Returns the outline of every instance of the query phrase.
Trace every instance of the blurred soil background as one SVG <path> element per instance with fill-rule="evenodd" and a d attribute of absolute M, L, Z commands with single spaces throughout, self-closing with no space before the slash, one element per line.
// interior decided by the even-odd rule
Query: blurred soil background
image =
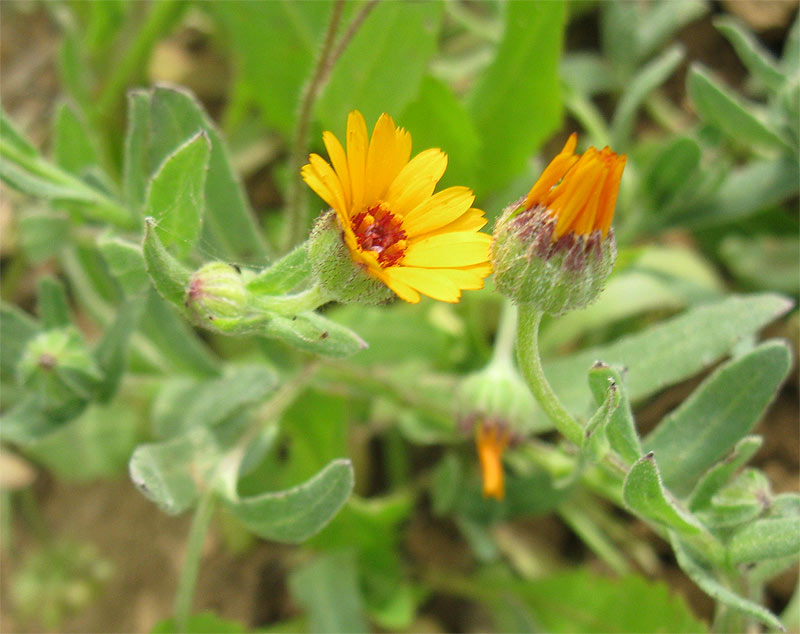
<path fill-rule="evenodd" d="M 25 558 L 45 540 L 92 543 L 96 558 L 109 564 L 110 574 L 86 609 L 63 618 L 57 629 L 63 632 L 95 632 L 100 631 L 143 632 L 170 614 L 191 517 L 171 517 L 162 513 L 136 490 L 124 471 L 116 479 L 85 483 L 67 483 L 27 464 L 11 464 L 3 460 L 2 486 L 31 485 L 35 504 L 15 516 L 11 542 L 3 543 L 0 558 L 0 632 L 34 632 L 42 630 L 41 622 L 16 614 L 9 589 Z M 222 516 L 207 538 L 195 600 L 196 611 L 205 610 L 258 627 L 297 616 L 286 586 L 286 573 L 298 553 L 292 548 L 260 541 L 237 532 Z M 0 3 L 0 93 L 5 111 L 38 147 L 49 148 L 51 123 L 60 90 L 56 65 L 58 34 L 51 15 L 40 3 L 9 0 Z M 744 20 L 773 52 L 779 55 L 798 3 L 766 0 L 729 0 L 713 3 L 708 15 L 684 28 L 677 38 L 687 49 L 686 62 L 665 86 L 669 97 L 690 116 L 685 91 L 685 73 L 689 61 L 702 60 L 732 86 L 742 86 L 746 74 L 733 51 L 711 22 L 719 13 L 732 13 Z M 148 71 L 149 80 L 184 84 L 195 92 L 214 117 L 223 111 L 231 71 L 200 19 L 193 23 L 191 16 L 178 31 L 157 47 Z M 800 418 L 798 414 L 798 373 L 796 364 L 792 376 L 755 432 L 764 436 L 764 444 L 752 463 L 767 472 L 776 493 L 800 489 Z M 475 563 L 454 525 L 432 515 L 423 497 L 405 532 L 405 553 L 413 571 L 439 567 L 465 571 Z M 598 571 L 608 571 L 560 519 L 551 516 L 508 523 L 496 529 L 496 536 L 507 557 L 517 539 L 539 545 L 536 549 L 561 562 L 593 561 Z M 486 631 L 492 622 L 473 604 L 434 593 L 423 608 L 415 632 Z M 274 208 L 281 201 L 271 179 L 271 163 L 285 150 L 266 139 L 236 158 L 255 209 Z M 710 622 L 713 603 L 677 569 L 669 546 L 632 518 L 636 535 L 653 543 L 660 559 L 647 574 L 664 579 L 688 599 L 697 615 Z M 644 433 L 688 395 L 702 376 L 663 392 L 640 408 L 637 418 Z M 3 262 L 17 248 L 13 209 L 15 194 L 0 184 L 0 257 Z M 568 48 L 596 47 L 599 34 L 596 9 L 572 21 L 565 40 Z M 49 265 L 22 271 L 2 269 L 3 275 L 25 275 L 13 300 L 27 310 L 32 310 L 36 280 Z M 797 581 L 797 571 L 789 571 L 770 584 L 767 606 L 780 613 Z M 797 315 L 766 334 L 789 338 L 798 350 Z M 369 470 L 380 477 L 382 451 L 372 447 L 376 463 Z M 691 237 L 679 233 L 674 240 L 691 241 Z M 577 127 L 567 120 L 565 130 Z"/>

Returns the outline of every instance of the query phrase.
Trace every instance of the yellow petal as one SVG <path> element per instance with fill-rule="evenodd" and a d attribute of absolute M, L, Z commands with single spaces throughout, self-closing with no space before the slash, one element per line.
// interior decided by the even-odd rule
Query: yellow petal
<path fill-rule="evenodd" d="M 439 149 L 434 148 L 422 152 L 413 158 L 400 172 L 391 184 L 385 199 L 393 213 L 403 216 L 411 211 L 431 195 L 436 185 L 443 175 L 447 165 L 447 155 Z"/>
<path fill-rule="evenodd" d="M 351 187 L 351 205 L 349 209 L 350 216 L 359 212 L 364 203 L 366 164 L 368 145 L 366 122 L 360 112 L 354 110 L 348 114 L 347 129 L 347 156 Z"/>
<path fill-rule="evenodd" d="M 345 209 L 343 195 L 340 183 L 335 173 L 328 163 L 321 157 L 315 153 L 309 156 L 309 163 L 302 168 L 301 174 L 305 182 L 331 207 L 339 211 Z"/>
<path fill-rule="evenodd" d="M 472 232 L 457 232 L 445 234 L 433 235 L 417 241 L 411 240 L 403 260 L 403 265 L 437 268 L 458 268 L 488 262 L 491 239 L 490 235 Z"/>
<path fill-rule="evenodd" d="M 440 235 L 457 232 L 466 232 L 464 231 L 476 232 L 488 223 L 482 210 L 475 208 L 471 208 L 461 216 L 452 222 L 429 233 L 424 236 L 429 237 L 435 235 Z"/>
<path fill-rule="evenodd" d="M 432 269 L 444 273 L 460 290 L 477 290 L 483 288 L 485 279 L 491 271 L 491 266 L 487 271 L 485 266 L 480 269 L 476 268 L 452 269 Z"/>
<path fill-rule="evenodd" d="M 396 277 L 396 272 L 404 267 L 392 267 L 376 272 L 376 275 L 394 292 L 402 299 L 411 303 L 417 303 L 421 300 L 418 292 L 412 288 L 405 282 Z"/>
<path fill-rule="evenodd" d="M 452 303 L 458 302 L 461 294 L 459 288 L 446 272 L 439 270 L 400 266 L 391 268 L 393 278 L 406 284 L 413 289 L 434 299 Z"/>
<path fill-rule="evenodd" d="M 352 198 L 349 169 L 348 164 L 347 157 L 341 144 L 334 134 L 328 131 L 323 131 L 323 140 L 333 167 L 341 184 L 344 197 L 345 206 L 349 209 Z"/>
<path fill-rule="evenodd" d="M 421 235 L 446 225 L 463 215 L 470 207 L 475 198 L 470 189 L 463 187 L 451 187 L 435 194 L 416 207 L 403 218 L 403 228 L 409 236 Z"/>
<path fill-rule="evenodd" d="M 401 147 L 398 143 L 403 143 L 403 139 L 396 134 L 396 127 L 392 118 L 384 113 L 379 118 L 374 128 L 367 155 L 365 190 L 364 200 L 365 204 L 369 204 L 373 201 L 382 200 L 392 182 L 408 161 L 410 153 L 410 143 L 407 144 L 407 152 L 405 147 Z"/>

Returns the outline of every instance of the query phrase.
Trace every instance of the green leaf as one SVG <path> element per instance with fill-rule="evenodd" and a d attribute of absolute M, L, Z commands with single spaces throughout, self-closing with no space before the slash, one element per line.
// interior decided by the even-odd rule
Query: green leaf
<path fill-rule="evenodd" d="M 79 415 L 86 407 L 86 401 L 72 401 L 69 412 L 62 411 L 59 417 L 51 416 L 46 412 L 37 395 L 29 394 L 14 407 L 0 417 L 0 438 L 5 442 L 11 442 L 25 446 L 44 438 L 66 424 L 72 418 Z"/>
<path fill-rule="evenodd" d="M 626 477 L 623 486 L 623 499 L 627 507 L 631 509 L 634 513 L 644 518 L 674 529 L 684 535 L 696 535 L 702 531 L 702 527 L 698 520 L 678 504 L 664 488 L 658 466 L 651 451 L 633 465 Z"/>
<path fill-rule="evenodd" d="M 637 53 L 642 59 L 661 49 L 667 41 L 675 35 L 679 29 L 702 16 L 708 12 L 708 5 L 701 0 L 661 0 L 663 1 L 648 4 L 646 12 L 642 15 L 636 30 L 636 47 Z M 618 43 L 624 49 L 625 41 Z"/>
<path fill-rule="evenodd" d="M 734 609 L 749 615 L 778 630 L 785 631 L 785 629 L 776 616 L 766 609 L 756 603 L 737 595 L 719 582 L 707 568 L 685 547 L 674 533 L 670 533 L 670 541 L 680 567 L 701 589 L 714 599 Z"/>
<path fill-rule="evenodd" d="M 688 494 L 700 475 L 729 451 L 753 429 L 788 373 L 790 362 L 789 350 L 784 342 L 774 341 L 765 343 L 744 356 L 734 359 L 718 369 L 701 384 L 689 398 L 663 420 L 643 442 L 644 449 L 656 453 L 662 466 L 662 476 L 667 487 L 681 495 Z"/>
<path fill-rule="evenodd" d="M 560 74 L 566 85 L 583 95 L 590 96 L 600 93 L 610 92 L 615 83 L 609 69 L 607 61 L 598 54 L 582 51 L 571 51 L 564 54 L 560 64 Z"/>
<path fill-rule="evenodd" d="M 48 329 L 57 328 L 69 325 L 71 322 L 69 311 L 69 306 L 63 284 L 51 276 L 44 276 L 39 280 L 37 296 L 38 302 L 38 310 L 44 329 Z"/>
<path fill-rule="evenodd" d="M 119 476 L 124 473 L 125 467 L 139 439 L 139 423 L 136 413 L 124 403 L 107 407 L 91 406 L 78 418 L 25 446 L 25 453 L 66 481 L 88 481 Z"/>
<path fill-rule="evenodd" d="M 169 431 L 171 436 L 191 427 L 200 426 L 211 427 L 246 407 L 260 403 L 278 388 L 278 378 L 274 371 L 265 365 L 244 365 L 228 367 L 219 378 L 210 379 L 200 384 L 191 394 L 191 399 L 182 403 L 182 417 L 176 428 Z"/>
<path fill-rule="evenodd" d="M 637 433 L 629 399 L 620 373 L 615 369 L 603 364 L 595 364 L 589 372 L 589 384 L 598 407 L 606 400 L 610 384 L 614 385 L 619 397 L 619 403 L 612 413 L 609 421 L 605 426 L 605 433 L 612 449 L 618 453 L 623 459 L 632 463 L 638 460 L 642 454 L 641 444 Z"/>
<path fill-rule="evenodd" d="M 152 172 L 148 161 L 150 114 L 150 92 L 142 90 L 133 90 L 128 93 L 127 125 L 124 146 L 123 177 L 123 189 L 125 202 L 131 210 L 143 215 L 148 183 Z"/>
<path fill-rule="evenodd" d="M 600 461 L 607 452 L 610 446 L 606 430 L 621 403 L 621 394 L 615 381 L 606 382 L 605 395 L 601 393 L 598 399 L 598 408 L 585 425 L 582 446 L 583 452 L 589 453 L 595 461 Z"/>
<path fill-rule="evenodd" d="M 439 147 L 448 154 L 448 165 L 447 170 L 440 184 L 440 189 L 452 185 L 470 185 L 474 180 L 477 168 L 480 140 L 470 117 L 461 101 L 456 98 L 446 83 L 429 76 L 423 78 L 417 97 L 407 107 L 399 119 L 400 124 L 412 131 L 414 144 L 417 149 Z"/>
<path fill-rule="evenodd" d="M 615 110 L 611 126 L 612 146 L 619 151 L 628 147 L 636 119 L 636 115 L 640 107 L 650 93 L 667 80 L 677 68 L 683 59 L 684 55 L 684 50 L 682 46 L 676 44 L 666 50 L 656 58 L 645 65 L 628 81 Z"/>
<path fill-rule="evenodd" d="M 734 528 L 755 519 L 764 512 L 765 508 L 769 506 L 771 498 L 771 493 L 769 481 L 765 475 L 756 469 L 746 469 L 711 498 L 711 504 L 707 510 L 699 511 L 698 515 L 706 526 L 717 528 Z"/>
<path fill-rule="evenodd" d="M 143 251 L 146 268 L 154 286 L 162 297 L 183 310 L 191 274 L 189 270 L 168 252 L 158 235 L 157 226 L 155 220 L 151 218 L 146 218 Z"/>
<path fill-rule="evenodd" d="M 301 244 L 279 260 L 263 270 L 247 282 L 247 289 L 254 294 L 278 295 L 292 292 L 311 276 L 311 264 L 305 244 Z"/>
<path fill-rule="evenodd" d="M 104 402 L 109 400 L 114 396 L 127 366 L 127 358 L 128 346 L 132 335 L 137 328 L 144 305 L 144 298 L 134 298 L 126 301 L 119 307 L 115 318 L 104 334 L 94 352 L 95 359 L 103 374 L 103 379 L 99 387 L 98 398 Z"/>
<path fill-rule="evenodd" d="M 655 209 L 659 209 L 673 200 L 681 189 L 686 186 L 699 168 L 702 153 L 698 143 L 693 139 L 686 137 L 676 137 L 657 155 L 644 176 L 645 189 L 652 200 Z"/>
<path fill-rule="evenodd" d="M 735 472 L 745 464 L 758 450 L 764 442 L 760 436 L 744 436 L 735 446 L 731 454 L 706 472 L 695 486 L 689 498 L 689 507 L 693 512 L 707 507 L 711 502 L 713 495 L 727 483 Z"/>
<path fill-rule="evenodd" d="M 762 519 L 748 524 L 735 533 L 731 538 L 728 545 L 729 561 L 733 564 L 756 562 L 766 559 L 785 557 L 796 554 L 800 549 L 800 517 L 776 519 Z"/>
<path fill-rule="evenodd" d="M 206 427 L 196 427 L 178 437 L 157 443 L 141 444 L 134 452 L 130 459 L 129 472 L 133 482 L 145 496 L 154 502 L 165 512 L 171 514 L 178 514 L 191 507 L 202 492 L 210 486 L 212 478 L 222 456 L 220 449 L 214 437 Z"/>
<path fill-rule="evenodd" d="M 273 2 L 227 2 L 208 5 L 224 26 L 237 59 L 242 82 L 246 84 L 267 125 L 277 129 L 287 136 L 294 128 L 298 101 L 303 83 L 309 76 L 315 56 L 319 50 L 333 2 L 294 2 L 290 0 L 280 0 Z M 264 34 L 269 32 L 269 46 L 264 46 Z"/>
<path fill-rule="evenodd" d="M 301 350 L 315 354 L 333 358 L 341 358 L 350 356 L 368 347 L 367 343 L 351 330 L 315 312 L 306 312 L 290 317 L 276 315 L 270 318 L 258 332 L 264 336 L 277 339 Z"/>
<path fill-rule="evenodd" d="M 797 274 L 797 264 L 800 260 L 800 239 L 796 236 L 766 236 L 746 237 L 734 235 L 727 235 L 720 245 L 719 254 L 723 261 L 736 277 L 751 286 L 760 289 L 771 289 L 796 295 L 800 293 L 800 278 Z"/>
<path fill-rule="evenodd" d="M 40 326 L 33 318 L 16 306 L 2 302 L 0 306 L 0 340 L 2 344 L 0 348 L 0 372 L 9 379 L 15 375 L 18 362 L 26 348 L 27 342 L 40 332 Z"/>
<path fill-rule="evenodd" d="M 292 596 L 305 610 L 309 617 L 309 632 L 344 633 L 369 632 L 367 625 L 364 619 L 355 554 L 351 549 L 340 552 L 322 555 L 292 573 L 289 580 L 289 586 Z"/>
<path fill-rule="evenodd" d="M 709 200 L 704 201 L 701 208 L 695 210 L 682 222 L 691 227 L 702 227 L 722 223 L 730 223 L 782 202 L 797 194 L 798 190 L 797 173 L 799 168 L 795 159 L 783 158 L 774 160 L 753 161 L 740 168 L 730 171 L 717 189 L 716 194 Z"/>
<path fill-rule="evenodd" d="M 100 236 L 97 241 L 97 245 L 111 272 L 127 295 L 137 295 L 149 287 L 150 279 L 147 272 L 142 247 L 116 236 L 107 233 Z"/>
<path fill-rule="evenodd" d="M 264 539 L 290 543 L 301 543 L 320 531 L 337 513 L 350 495 L 354 483 L 352 466 L 349 460 L 339 459 L 333 461 L 321 471 L 305 483 L 288 490 L 226 501 L 228 509 L 252 531 Z"/>
<path fill-rule="evenodd" d="M 199 132 L 167 157 L 150 182 L 147 193 L 145 208 L 148 216 L 154 218 L 156 231 L 165 247 L 170 248 L 182 258 L 190 253 L 199 236 L 205 209 L 205 182 L 210 150 L 210 143 L 205 132 Z"/>
<path fill-rule="evenodd" d="M 261 263 L 265 254 L 265 248 L 261 234 L 252 214 L 242 185 L 233 168 L 227 147 L 215 125 L 192 94 L 181 88 L 157 86 L 149 92 L 150 117 L 145 117 L 138 109 L 144 109 L 137 96 L 134 100 L 135 113 L 141 122 L 130 133 L 134 134 L 146 124 L 149 134 L 146 147 L 131 150 L 130 156 L 141 162 L 141 153 L 147 152 L 147 172 L 145 178 L 149 178 L 175 148 L 200 131 L 204 133 L 211 147 L 205 186 L 205 200 L 206 212 L 203 223 L 202 245 L 214 249 L 214 255 L 220 258 L 239 260 L 250 258 Z M 246 7 L 252 3 L 234 3 L 238 7 Z"/>
<path fill-rule="evenodd" d="M 788 147 L 782 139 L 759 119 L 754 108 L 714 79 L 703 67 L 695 63 L 690 68 L 687 80 L 687 89 L 691 100 L 700 117 L 709 124 L 718 128 L 730 138 L 744 144 L 787 151 Z"/>
<path fill-rule="evenodd" d="M 482 75 L 467 101 L 468 110 L 471 114 L 482 143 L 481 155 L 492 159 L 482 162 L 476 190 L 480 196 L 506 184 L 523 169 L 528 159 L 560 124 L 562 110 L 558 74 L 565 20 L 565 10 L 563 2 L 512 2 L 505 5 L 506 13 L 505 33 L 492 63 Z"/>
<path fill-rule="evenodd" d="M 91 134 L 85 124 L 73 108 L 66 104 L 61 104 L 56 114 L 55 131 L 55 158 L 58 165 L 67 171 L 79 176 L 83 176 L 87 168 L 100 165 L 97 152 L 91 140 Z"/>
<path fill-rule="evenodd" d="M 32 261 L 36 263 L 40 262 L 58 254 L 64 244 L 68 241 L 70 234 L 70 225 L 69 220 L 64 214 L 49 212 L 25 214 L 19 221 L 20 237 L 21 246 L 26 256 Z"/>
<path fill-rule="evenodd" d="M 20 153 L 30 157 L 34 157 L 38 155 L 38 150 L 26 139 L 22 133 L 18 131 L 3 109 L 0 109 L 0 137 Z"/>
<path fill-rule="evenodd" d="M 378 4 L 361 26 L 334 67 L 328 84 L 317 102 L 316 113 L 324 128 L 330 130 L 343 130 L 348 112 L 356 108 L 363 114 L 370 128 L 382 112 L 399 114 L 416 95 L 429 61 L 436 49 L 443 9 L 442 2 L 402 4 L 390 2 Z"/>
<path fill-rule="evenodd" d="M 593 634 L 597 632 L 634 632 L 687 633 L 708 632 L 707 626 L 693 614 L 686 602 L 663 582 L 654 582 L 640 576 L 632 575 L 613 577 L 599 574 L 585 568 L 576 568 L 533 580 L 511 579 L 497 575 L 485 575 L 481 577 L 483 593 L 492 592 L 492 605 L 512 597 L 530 610 L 537 627 L 532 631 Z"/>
<path fill-rule="evenodd" d="M 776 61 L 772 54 L 759 43 L 750 31 L 735 19 L 729 16 L 723 16 L 714 20 L 714 25 L 728 40 L 734 48 L 739 58 L 752 76 L 759 80 L 764 86 L 773 91 L 777 91 L 786 80 L 782 72 L 778 69 Z"/>
<path fill-rule="evenodd" d="M 251 631 L 244 624 L 217 616 L 212 612 L 204 612 L 187 617 L 182 630 L 178 630 L 174 619 L 168 619 L 161 621 L 154 626 L 149 634 L 245 634 Z"/>
<path fill-rule="evenodd" d="M 738 340 L 755 332 L 789 310 L 792 302 L 781 296 L 770 293 L 727 297 L 722 300 L 693 308 L 678 316 L 660 323 L 641 332 L 625 336 L 609 344 L 589 349 L 574 355 L 545 364 L 545 371 L 556 393 L 577 415 L 585 415 L 591 405 L 591 395 L 585 384 L 575 381 L 574 377 L 586 372 L 597 359 L 613 366 L 628 368 L 625 382 L 629 399 L 634 403 L 695 374 L 729 352 Z"/>
<path fill-rule="evenodd" d="M 174 309 L 153 289 L 147 296 L 147 303 L 143 313 L 141 327 L 144 333 L 164 355 L 169 364 L 172 372 L 182 372 L 202 376 L 216 376 L 219 372 L 219 359 L 210 352 L 208 348 L 192 329 L 176 313 Z"/>

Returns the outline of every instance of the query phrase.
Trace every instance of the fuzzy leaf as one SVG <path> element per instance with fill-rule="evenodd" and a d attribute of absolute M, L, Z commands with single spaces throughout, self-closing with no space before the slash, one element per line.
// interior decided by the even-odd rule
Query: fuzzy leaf
<path fill-rule="evenodd" d="M 733 535 L 728 545 L 729 559 L 732 564 L 756 562 L 767 559 L 784 557 L 797 554 L 800 549 L 800 518 L 761 519 L 746 525 Z"/>
<path fill-rule="evenodd" d="M 611 414 L 610 419 L 605 427 L 605 433 L 612 449 L 616 451 L 623 459 L 633 463 L 641 458 L 642 450 L 626 389 L 622 381 L 622 377 L 617 370 L 604 364 L 597 364 L 589 371 L 589 383 L 598 407 L 606 398 L 610 383 L 615 385 L 619 398 L 619 404 Z"/>
<path fill-rule="evenodd" d="M 680 495 L 688 494 L 700 475 L 729 451 L 752 430 L 788 373 L 790 362 L 789 350 L 784 342 L 772 341 L 764 344 L 744 356 L 734 359 L 717 370 L 698 387 L 692 395 L 662 421 L 643 443 L 645 451 L 654 451 L 662 465 L 662 476 L 667 487 Z"/>
<path fill-rule="evenodd" d="M 277 339 L 304 351 L 328 357 L 339 358 L 350 356 L 368 347 L 367 343 L 351 330 L 314 312 L 306 312 L 290 317 L 274 315 L 256 332 L 265 336 Z"/>
<path fill-rule="evenodd" d="M 289 490 L 225 501 L 230 511 L 252 531 L 263 538 L 286 543 L 301 543 L 321 530 L 336 514 L 349 497 L 353 487 L 353 469 L 349 460 L 339 459 L 333 461 L 308 481 Z"/>
<path fill-rule="evenodd" d="M 146 218 L 143 251 L 147 271 L 155 287 L 162 297 L 183 310 L 185 298 L 190 279 L 190 271 L 168 252 L 158 235 L 155 220 L 151 218 Z"/>
<path fill-rule="evenodd" d="M 705 508 L 709 505 L 714 494 L 728 482 L 733 474 L 747 462 L 758 450 L 764 442 L 760 436 L 747 436 L 737 442 L 731 454 L 708 470 L 696 484 L 689 499 L 689 508 L 694 511 Z"/>
<path fill-rule="evenodd" d="M 167 157 L 150 182 L 147 193 L 145 209 L 148 216 L 154 218 L 156 231 L 163 245 L 176 253 L 181 259 L 190 253 L 199 236 L 205 208 L 205 182 L 210 150 L 210 143 L 205 133 L 200 132 Z"/>
<path fill-rule="evenodd" d="M 643 517 L 679 531 L 680 533 L 692 535 L 700 533 L 702 528 L 698 521 L 687 511 L 679 507 L 677 503 L 664 488 L 662 482 L 658 466 L 652 453 L 649 453 L 636 462 L 626 477 L 623 486 L 623 498 L 626 505 L 636 514 Z"/>
<path fill-rule="evenodd" d="M 140 293 L 149 286 L 149 279 L 145 264 L 143 251 L 141 246 L 118 237 L 107 234 L 98 238 L 97 245 L 105 260 L 111 273 L 115 277 L 126 294 L 133 295 Z"/>

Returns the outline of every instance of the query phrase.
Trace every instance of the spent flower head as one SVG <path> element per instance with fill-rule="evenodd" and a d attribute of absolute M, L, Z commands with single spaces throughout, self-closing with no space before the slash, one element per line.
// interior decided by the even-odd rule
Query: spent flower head
<path fill-rule="evenodd" d="M 607 147 L 600 151 L 592 147 L 581 155 L 576 155 L 577 136 L 572 134 L 561 151 L 550 163 L 525 198 L 513 203 L 504 211 L 495 228 L 492 254 L 496 284 L 499 290 L 518 304 L 532 304 L 539 310 L 554 314 L 586 306 L 597 297 L 612 269 L 616 256 L 616 245 L 611 227 L 621 176 L 626 162 L 626 155 L 618 155 Z"/>
<path fill-rule="evenodd" d="M 474 195 L 467 187 L 452 187 L 433 193 L 446 168 L 448 156 L 439 149 L 428 149 L 411 158 L 411 136 L 405 129 L 397 127 L 389 115 L 381 114 L 369 139 L 364 118 L 358 111 L 352 111 L 347 120 L 346 149 L 330 131 L 322 133 L 331 163 L 312 153 L 302 171 L 303 180 L 334 210 L 335 218 L 323 216 L 318 222 L 310 244 L 312 264 L 319 283 L 340 302 L 389 299 L 394 294 L 409 302 L 418 303 L 421 294 L 446 302 L 458 302 L 462 290 L 480 289 L 491 270 L 489 259 L 491 236 L 478 232 L 487 223 L 482 210 L 473 207 Z"/>

